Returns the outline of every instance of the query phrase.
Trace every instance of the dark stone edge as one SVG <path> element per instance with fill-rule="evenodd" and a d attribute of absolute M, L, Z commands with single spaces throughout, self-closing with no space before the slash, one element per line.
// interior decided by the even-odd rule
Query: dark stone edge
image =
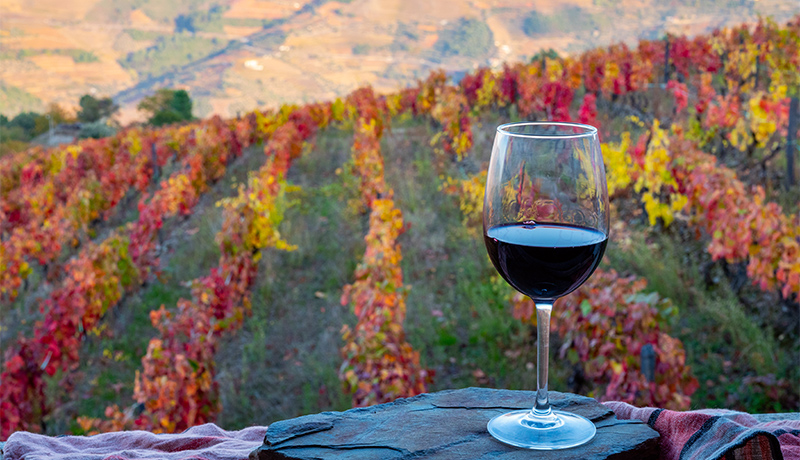
<path fill-rule="evenodd" d="M 660 435 L 655 437 L 647 439 L 641 443 L 637 445 L 631 450 L 636 452 L 638 456 L 641 455 L 640 460 L 658 460 L 660 457 L 660 449 L 659 445 L 660 441 Z M 626 452 L 621 452 L 610 456 L 605 460 L 620 460 L 630 458 L 630 451 Z"/>
<path fill-rule="evenodd" d="M 328 450 L 332 452 L 363 449 L 390 450 L 398 453 L 404 458 L 418 458 L 435 454 L 443 449 L 472 440 L 475 436 L 469 436 L 449 444 L 417 452 L 380 445 L 360 444 L 347 444 L 334 446 L 315 444 L 310 444 L 280 447 L 283 443 L 300 437 L 333 429 L 337 422 L 356 414 L 367 413 L 377 413 L 404 405 L 422 402 L 430 406 L 419 408 L 414 411 L 441 409 L 476 410 L 519 410 L 520 406 L 479 406 L 431 403 L 425 400 L 444 394 L 461 391 L 466 389 L 454 389 L 431 393 L 426 393 L 408 398 L 399 398 L 390 404 L 353 408 L 343 411 L 328 411 L 297 418 L 309 417 L 308 428 L 270 444 L 265 433 L 264 444 L 253 450 L 248 457 L 250 460 L 283 459 L 293 458 L 282 454 L 279 449 L 297 449 L 316 448 Z M 607 411 L 591 419 L 599 430 L 625 425 L 647 425 L 638 420 L 619 420 L 611 409 L 606 407 Z M 634 450 L 640 450 L 641 459 L 659 459 L 659 435 L 655 436 L 635 445 Z M 629 451 L 611 455 L 608 459 L 624 459 Z M 570 407 L 578 404 L 572 402 L 557 409 L 570 412 Z M 571 395 L 590 400 L 594 398 L 577 395 Z"/>

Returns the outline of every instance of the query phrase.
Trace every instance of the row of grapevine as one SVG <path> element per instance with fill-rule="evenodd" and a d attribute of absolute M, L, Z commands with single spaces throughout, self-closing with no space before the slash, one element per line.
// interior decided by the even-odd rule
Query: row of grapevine
<path fill-rule="evenodd" d="M 620 143 L 603 144 L 604 156 L 608 164 L 609 186 L 612 194 L 632 187 L 639 194 L 652 225 L 660 219 L 667 225 L 683 210 L 692 211 L 691 220 L 710 234 L 709 252 L 714 260 L 724 258 L 730 262 L 749 260 L 748 273 L 764 290 L 779 287 L 786 298 L 797 294 L 800 275 L 797 258 L 800 241 L 800 223 L 785 216 L 778 205 L 766 202 L 764 189 L 756 186 L 750 191 L 729 168 L 718 165 L 715 157 L 701 151 L 683 136 L 679 126 L 672 135 L 660 128 L 657 119 L 650 130 L 642 135 L 638 144 L 631 144 L 629 132 L 622 133 Z M 571 348 L 579 353 L 570 360 L 583 363 L 583 374 L 597 385 L 609 383 L 601 396 L 607 399 L 623 399 L 640 404 L 686 409 L 697 384 L 685 368 L 685 356 L 680 342 L 658 330 L 663 322 L 659 299 L 639 294 L 645 282 L 617 279 L 617 274 L 598 272 L 581 290 L 565 299 L 558 309 L 562 313 L 556 324 L 561 335 L 566 338 L 561 352 L 564 357 Z M 444 187 L 445 192 L 462 196 L 461 205 L 467 225 L 479 225 L 483 175 L 460 181 L 449 178 Z M 659 365 L 653 381 L 644 378 L 638 358 L 645 343 L 653 347 Z M 532 319 L 533 303 L 518 296 L 515 300 L 515 316 Z M 619 339 L 609 338 L 609 331 L 619 332 Z"/>
<path fill-rule="evenodd" d="M 158 433 L 181 431 L 197 424 L 213 421 L 220 408 L 215 380 L 215 352 L 221 335 L 238 330 L 249 311 L 249 290 L 257 275 L 261 250 L 270 247 L 287 250 L 293 249 L 280 236 L 277 228 L 282 220 L 285 203 L 283 197 L 286 186 L 285 177 L 292 160 L 300 156 L 305 140 L 293 120 L 278 126 L 265 148 L 267 162 L 249 178 L 246 187 L 241 186 L 236 197 L 220 201 L 217 205 L 223 207 L 223 225 L 216 238 L 221 250 L 220 262 L 209 274 L 192 282 L 192 299 L 180 299 L 174 311 L 162 308 L 151 312 L 151 320 L 160 335 L 150 340 L 146 354 L 142 359 L 142 369 L 136 376 L 134 399 L 145 408 L 139 417 L 133 420 L 116 406 L 107 408 L 108 421 L 81 421 L 88 426 L 96 426 L 102 431 L 116 430 L 133 427 Z"/>
<path fill-rule="evenodd" d="M 107 219 L 126 196 L 145 192 L 158 177 L 160 170 L 172 162 L 177 170 L 187 167 L 199 137 L 205 130 L 218 131 L 218 125 L 227 123 L 216 117 L 192 125 L 167 128 L 159 130 L 132 128 L 124 131 L 112 138 L 82 141 L 78 144 L 46 150 L 35 148 L 25 154 L 4 158 L 0 166 L 4 173 L 0 198 L 0 232 L 3 236 L 0 246 L 0 298 L 11 301 L 16 298 L 24 281 L 32 271 L 34 262 L 47 268 L 48 279 L 59 278 L 58 262 L 64 248 L 85 243 L 93 238 L 92 224 L 102 218 Z M 234 151 L 240 150 L 237 139 L 231 132 L 229 140 Z"/>
<path fill-rule="evenodd" d="M 710 148 L 736 150 L 750 157 L 768 157 L 771 152 L 782 147 L 781 137 L 771 135 L 776 129 L 785 131 L 789 97 L 800 95 L 800 80 L 796 70 L 800 64 L 800 16 L 783 27 L 764 19 L 752 28 L 745 25 L 694 38 L 670 37 L 665 40 L 641 40 L 636 50 L 622 44 L 588 51 L 578 56 L 559 59 L 545 59 L 527 64 L 507 65 L 499 72 L 482 69 L 464 77 L 456 88 L 445 85 L 441 76 L 434 74 L 415 91 L 420 95 L 436 93 L 432 117 L 443 126 L 439 137 L 443 150 L 461 158 L 471 146 L 471 125 L 475 116 L 489 109 L 502 111 L 515 104 L 519 116 L 527 119 L 574 120 L 596 125 L 598 103 L 610 107 L 615 114 L 640 114 L 651 116 L 647 94 L 660 87 L 661 75 L 667 75 L 662 87 L 675 96 L 675 113 L 686 107 L 688 94 L 698 94 L 696 114 L 709 115 L 702 132 L 696 132 Z M 577 117 L 572 116 L 572 106 L 579 101 Z M 718 136 L 720 143 L 711 142 Z M 575 101 L 582 92 L 582 100 Z"/>
<path fill-rule="evenodd" d="M 222 252 L 219 267 L 212 270 L 211 275 L 195 281 L 192 300 L 181 300 L 175 313 L 162 309 L 150 313 L 153 323 L 161 333 L 161 337 L 152 339 L 143 361 L 143 371 L 137 375 L 134 397 L 145 409 L 135 420 L 115 406 L 107 408 L 105 421 L 82 418 L 80 423 L 89 429 L 109 430 L 134 426 L 158 432 L 178 430 L 213 419 L 219 408 L 214 379 L 214 354 L 219 336 L 224 332 L 237 330 L 248 309 L 247 290 L 254 279 L 261 248 L 272 246 L 281 249 L 292 249 L 278 237 L 277 227 L 281 219 L 282 178 L 304 139 L 293 122 L 278 127 L 266 150 L 270 160 L 240 193 L 236 199 L 223 201 L 226 211 L 223 227 L 218 236 Z M 402 275 L 399 269 L 400 253 L 395 241 L 403 227 L 401 213 L 385 195 L 392 192 L 385 187 L 377 133 L 383 128 L 377 100 L 370 90 L 360 90 L 349 96 L 346 105 L 337 103 L 328 107 L 332 113 L 317 119 L 318 127 L 326 126 L 331 116 L 336 121 L 355 120 L 356 132 L 353 163 L 361 180 L 361 188 L 365 206 L 372 210 L 367 252 L 354 284 L 346 287 L 343 301 L 352 296 L 355 311 L 360 320 L 355 332 L 345 331 L 345 336 L 354 335 L 359 338 L 349 342 L 342 351 L 348 360 L 342 371 L 345 381 L 350 383 L 355 375 L 373 383 L 368 390 L 360 382 L 353 387 L 354 401 L 360 400 L 362 405 L 420 393 L 429 379 L 425 370 L 419 369 L 419 357 L 404 339 L 401 325 L 404 313 Z M 383 292 L 383 296 L 376 300 L 374 294 Z"/>
<path fill-rule="evenodd" d="M 685 213 L 691 222 L 704 230 L 710 237 L 708 251 L 714 260 L 724 259 L 730 263 L 748 261 L 747 274 L 763 290 L 778 288 L 786 299 L 800 294 L 800 218 L 786 216 L 779 205 L 767 202 L 764 189 L 760 186 L 748 187 L 738 179 L 736 173 L 729 168 L 717 164 L 717 158 L 701 151 L 677 129 L 671 134 L 661 128 L 657 121 L 636 145 L 631 144 L 629 133 L 623 133 L 622 142 L 604 145 L 604 156 L 608 164 L 610 192 L 619 192 L 631 187 L 641 196 L 652 226 L 660 219 L 668 226 L 677 213 Z"/>
<path fill-rule="evenodd" d="M 158 266 L 158 232 L 166 218 L 180 214 L 188 214 L 209 185 L 224 175 L 228 161 L 241 153 L 241 146 L 250 143 L 252 127 L 247 123 L 226 123 L 216 118 L 207 122 L 181 129 L 181 144 L 188 152 L 185 163 L 186 167 L 172 174 L 151 197 L 144 196 L 139 202 L 139 216 L 137 220 L 115 231 L 101 243 L 89 243 L 66 265 L 64 279 L 39 305 L 44 316 L 36 323 L 33 338 L 20 336 L 14 344 L 5 350 L 5 364 L 0 380 L 0 409 L 4 414 L 0 428 L 0 437 L 4 438 L 17 429 L 38 431 L 50 408 L 46 407 L 44 374 L 52 376 L 59 372 L 68 372 L 79 363 L 80 343 L 87 334 L 97 328 L 102 317 L 117 304 L 125 293 L 137 288 L 154 274 Z"/>
<path fill-rule="evenodd" d="M 602 400 L 622 400 L 638 406 L 661 407 L 676 410 L 690 409 L 691 396 L 698 387 L 697 379 L 692 376 L 682 342 L 666 333 L 663 326 L 670 321 L 669 312 L 676 313 L 670 302 L 654 293 L 645 294 L 646 280 L 620 276 L 613 270 L 607 271 L 600 269 L 579 289 L 559 302 L 556 309 L 556 320 L 552 326 L 562 340 L 559 357 L 573 364 L 580 364 L 584 378 L 592 384 L 590 395 Z M 535 307 L 530 299 L 517 294 L 513 297 L 514 316 L 520 319 L 535 322 Z M 650 370 L 645 362 L 645 347 L 649 347 L 654 358 Z"/>
<path fill-rule="evenodd" d="M 343 331 L 344 346 L 342 350 L 344 361 L 340 369 L 340 377 L 352 399 L 354 407 L 388 402 L 400 397 L 408 397 L 424 393 L 433 373 L 420 365 L 419 355 L 406 340 L 403 326 L 406 310 L 405 300 L 409 291 L 403 284 L 403 274 L 400 265 L 402 254 L 397 239 L 405 229 L 401 211 L 395 206 L 392 189 L 385 183 L 383 158 L 379 141 L 384 131 L 383 120 L 384 114 L 370 89 L 355 91 L 349 98 L 357 108 L 352 161 L 355 174 L 359 179 L 363 203 L 369 214 L 369 230 L 365 237 L 366 249 L 362 260 L 356 269 L 354 282 L 344 287 L 341 301 L 342 305 L 351 305 L 357 319 L 355 327 L 344 326 Z"/>
<path fill-rule="evenodd" d="M 132 187 L 142 193 L 150 185 L 153 173 L 158 166 L 153 161 L 164 163 L 168 157 L 165 143 L 159 155 L 151 156 L 148 151 L 161 141 L 159 137 L 170 136 L 170 130 L 159 133 L 133 128 L 112 139 L 92 140 L 49 151 L 47 155 L 35 156 L 33 160 L 22 164 L 17 174 L 5 178 L 7 183 L 16 177 L 19 181 L 0 198 L 0 232 L 3 236 L 0 247 L 0 295 L 11 301 L 15 299 L 23 282 L 31 272 L 34 262 L 46 266 L 56 261 L 64 247 L 87 239 L 90 223 L 103 216 L 108 216 Z"/>

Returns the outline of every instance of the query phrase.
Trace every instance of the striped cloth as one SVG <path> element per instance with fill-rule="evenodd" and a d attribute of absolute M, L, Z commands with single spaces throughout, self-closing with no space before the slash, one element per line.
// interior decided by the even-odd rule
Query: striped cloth
<path fill-rule="evenodd" d="M 647 423 L 661 434 L 660 442 L 661 460 L 800 460 L 800 420 L 789 420 L 760 423 L 749 414 L 724 410 L 703 410 L 688 412 L 678 412 L 654 408 L 637 408 L 622 402 L 607 402 L 606 405 L 614 411 L 619 419 L 638 419 Z M 176 460 L 235 460 L 246 459 L 251 451 L 262 444 L 267 427 L 253 427 L 238 431 L 225 431 L 212 423 L 190 428 L 182 434 L 154 434 L 142 431 L 108 433 L 91 436 L 71 436 L 53 437 L 23 432 L 13 433 L 1 448 L 4 452 L 3 460 L 67 460 L 153 460 L 157 459 Z"/>
<path fill-rule="evenodd" d="M 250 452 L 262 445 L 267 427 L 252 427 L 237 431 L 226 431 L 213 424 L 205 424 L 190 428 L 181 434 L 154 434 L 144 431 L 130 431 L 98 434 L 93 436 L 70 436 L 52 437 L 25 432 L 16 432 L 11 435 L 3 447 L 3 460 L 183 460 L 238 460 L 247 459 Z"/>
<path fill-rule="evenodd" d="M 637 419 L 645 422 L 660 434 L 660 460 L 800 460 L 800 420 L 783 420 L 760 423 L 751 415 L 745 413 L 718 409 L 711 409 L 683 412 L 654 408 L 637 408 L 623 402 L 608 402 L 603 403 L 614 411 L 618 419 Z"/>

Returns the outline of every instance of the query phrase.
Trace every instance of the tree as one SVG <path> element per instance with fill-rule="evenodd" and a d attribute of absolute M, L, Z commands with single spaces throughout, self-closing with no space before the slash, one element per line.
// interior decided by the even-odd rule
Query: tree
<path fill-rule="evenodd" d="M 533 62 L 550 59 L 559 59 L 559 55 L 553 48 L 549 48 L 546 50 L 541 50 L 534 55 L 531 59 L 531 62 Z"/>
<path fill-rule="evenodd" d="M 90 123 L 98 121 L 103 118 L 110 118 L 119 108 L 110 97 L 104 97 L 99 99 L 89 94 L 86 94 L 81 97 L 79 102 L 80 108 L 77 115 L 79 121 L 86 123 Z"/>
<path fill-rule="evenodd" d="M 22 129 L 29 137 L 33 137 L 32 134 L 36 127 L 36 118 L 41 116 L 40 114 L 33 112 L 22 112 L 15 116 L 9 123 L 9 127 L 18 127 Z"/>
<path fill-rule="evenodd" d="M 5 115 L 0 115 L 0 156 L 13 152 L 24 150 L 33 136 L 33 130 L 35 127 L 35 118 L 40 115 L 33 112 L 25 112 L 19 114 L 10 120 Z"/>
<path fill-rule="evenodd" d="M 183 90 L 179 90 L 174 92 L 173 97 L 171 103 L 171 108 L 175 110 L 179 114 L 186 120 L 192 120 L 192 102 L 187 91 Z"/>
<path fill-rule="evenodd" d="M 48 107 L 47 113 L 41 115 L 37 115 L 35 121 L 35 125 L 32 138 L 48 131 L 51 125 L 54 127 L 63 123 L 71 123 L 75 122 L 75 118 L 68 113 L 67 110 L 56 103 L 51 103 Z"/>
<path fill-rule="evenodd" d="M 183 90 L 160 89 L 153 95 L 145 98 L 138 104 L 138 109 L 149 114 L 147 123 L 158 126 L 183 121 L 192 120 L 192 101 L 187 91 Z"/>
<path fill-rule="evenodd" d="M 179 15 L 174 19 L 175 29 L 175 33 L 179 33 L 185 31 L 192 33 L 196 32 L 194 22 L 194 18 L 190 15 Z"/>

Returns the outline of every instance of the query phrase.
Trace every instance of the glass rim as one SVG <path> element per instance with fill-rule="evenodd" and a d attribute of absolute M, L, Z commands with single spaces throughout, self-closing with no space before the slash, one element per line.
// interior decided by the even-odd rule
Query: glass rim
<path fill-rule="evenodd" d="M 509 136 L 514 137 L 537 139 L 573 139 L 593 136 L 597 134 L 597 128 L 593 126 L 585 124 L 569 122 L 533 121 L 522 121 L 518 122 L 511 122 L 500 125 L 495 129 L 498 133 Z M 510 128 L 522 126 L 554 126 L 578 128 L 584 131 L 583 132 L 568 134 L 538 134 L 514 132 L 508 130 Z"/>

